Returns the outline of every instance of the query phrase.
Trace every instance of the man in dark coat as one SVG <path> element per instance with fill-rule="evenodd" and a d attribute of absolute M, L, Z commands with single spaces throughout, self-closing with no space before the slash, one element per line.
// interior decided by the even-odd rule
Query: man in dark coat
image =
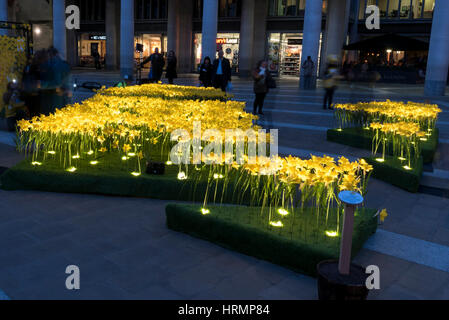
<path fill-rule="evenodd" d="M 149 56 L 151 57 L 149 57 L 142 62 L 141 67 L 142 67 L 149 62 L 151 62 L 150 77 L 150 82 L 156 82 L 156 83 L 160 81 L 162 76 L 164 65 L 165 67 L 165 60 L 163 56 L 159 53 L 159 49 L 157 48 L 156 48 L 154 53 Z"/>
<path fill-rule="evenodd" d="M 219 52 L 219 58 L 214 60 L 212 68 L 213 73 L 212 76 L 212 83 L 215 88 L 221 88 L 221 90 L 225 92 L 228 84 L 231 80 L 231 68 L 230 63 L 228 59 L 224 58 L 224 54 L 221 49 Z"/>

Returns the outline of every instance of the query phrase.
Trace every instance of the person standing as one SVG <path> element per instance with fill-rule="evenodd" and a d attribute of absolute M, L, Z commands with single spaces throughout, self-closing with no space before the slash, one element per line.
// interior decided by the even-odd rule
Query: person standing
<path fill-rule="evenodd" d="M 43 114 L 47 115 L 56 111 L 56 109 L 61 108 L 70 103 L 71 95 L 71 87 L 70 85 L 71 81 L 70 66 L 66 61 L 62 60 L 56 48 L 50 47 L 48 50 L 48 60 L 42 64 L 40 102 Z"/>
<path fill-rule="evenodd" d="M 99 53 L 98 50 L 95 50 L 92 55 L 94 59 L 95 68 L 98 70 L 101 70 L 101 65 L 100 58 L 101 58 Z"/>
<path fill-rule="evenodd" d="M 3 102 L 5 110 L 5 115 L 8 131 L 15 131 L 16 127 L 17 121 L 27 118 L 26 110 L 25 104 L 21 98 L 21 94 L 19 86 L 16 82 L 10 82 L 7 86 L 7 90 L 3 96 Z"/>
<path fill-rule="evenodd" d="M 323 86 L 325 90 L 323 105 L 323 109 L 333 109 L 332 104 L 335 91 L 337 88 L 337 84 L 340 77 L 336 58 L 332 56 L 328 58 L 328 64 L 324 75 Z"/>
<path fill-rule="evenodd" d="M 212 86 L 212 67 L 211 60 L 207 55 L 204 59 L 203 63 L 200 67 L 200 75 L 199 79 L 201 85 L 207 88 L 208 87 Z"/>
<path fill-rule="evenodd" d="M 221 90 L 225 92 L 229 82 L 231 82 L 231 68 L 229 60 L 224 57 L 223 49 L 218 52 L 218 59 L 215 59 L 212 67 L 213 73 L 212 78 L 213 86 L 216 88 L 221 88 Z"/>
<path fill-rule="evenodd" d="M 168 83 L 173 85 L 174 81 L 173 81 L 176 77 L 177 79 L 177 59 L 174 51 L 172 49 L 168 54 L 167 60 L 166 77 L 168 79 Z"/>
<path fill-rule="evenodd" d="M 259 61 L 256 67 L 252 72 L 252 76 L 254 80 L 254 88 L 255 98 L 253 108 L 253 114 L 256 114 L 256 112 L 261 115 L 263 115 L 262 111 L 265 98 L 269 90 L 268 84 L 271 79 L 271 75 L 267 69 L 268 63 L 262 60 L 263 61 Z"/>
<path fill-rule="evenodd" d="M 308 56 L 306 61 L 302 64 L 302 68 L 303 70 L 302 75 L 304 78 L 304 88 L 307 89 L 312 89 L 312 82 L 313 74 L 315 69 L 315 65 L 312 59 L 311 60 L 311 56 Z"/>
<path fill-rule="evenodd" d="M 29 62 L 25 68 L 24 68 L 22 80 L 24 100 L 27 107 L 32 118 L 40 114 L 39 95 L 39 88 L 40 84 L 39 79 L 40 79 L 39 66 L 39 62 L 41 53 L 42 52 L 38 51 L 33 58 L 29 60 Z"/>
<path fill-rule="evenodd" d="M 163 70 L 163 68 L 165 64 L 165 60 L 161 54 L 159 52 L 159 48 L 155 48 L 155 50 L 153 54 L 152 54 L 146 59 L 141 63 L 140 67 L 143 68 L 143 66 L 149 62 L 151 62 L 149 77 L 150 82 L 152 83 L 156 82 L 157 83 L 159 82 L 162 76 Z"/>

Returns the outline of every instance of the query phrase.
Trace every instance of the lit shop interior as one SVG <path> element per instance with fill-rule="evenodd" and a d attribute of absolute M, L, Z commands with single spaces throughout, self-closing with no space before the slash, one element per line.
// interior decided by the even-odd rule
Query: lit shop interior
<path fill-rule="evenodd" d="M 160 53 L 166 55 L 167 41 L 167 36 L 160 34 L 142 34 L 135 36 L 134 40 L 135 44 L 134 46 L 136 49 L 136 45 L 139 44 L 143 45 L 143 51 L 141 52 L 135 51 L 134 57 L 136 60 L 136 62 L 139 62 L 142 54 L 142 59 L 149 57 L 153 53 L 154 53 L 156 48 L 158 48 Z M 148 65 L 144 67 L 150 67 Z"/>
<path fill-rule="evenodd" d="M 94 60 L 93 56 L 94 52 L 98 52 L 100 56 L 100 62 L 104 64 L 104 60 L 106 53 L 106 35 L 96 35 L 84 33 L 79 36 L 78 43 L 78 48 L 79 66 L 94 66 Z"/>
<path fill-rule="evenodd" d="M 239 43 L 240 33 L 217 33 L 217 53 L 220 48 L 224 51 L 224 57 L 230 61 L 232 72 L 236 73 L 238 72 L 239 56 Z M 197 32 L 194 36 L 194 67 L 198 69 L 202 62 L 201 60 L 202 48 L 202 34 Z M 210 57 L 212 61 L 216 57 Z"/>
<path fill-rule="evenodd" d="M 302 50 L 302 43 L 303 35 L 300 33 L 270 33 L 268 37 L 268 46 L 267 44 L 269 69 L 273 74 L 283 76 L 299 76 L 300 72 L 300 66 Z M 320 45 L 321 47 L 321 40 Z"/>

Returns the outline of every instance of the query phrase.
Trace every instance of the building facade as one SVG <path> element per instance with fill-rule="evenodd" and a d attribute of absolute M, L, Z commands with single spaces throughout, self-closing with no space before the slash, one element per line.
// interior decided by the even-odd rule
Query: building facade
<path fill-rule="evenodd" d="M 342 48 L 344 44 L 391 32 L 430 42 L 426 79 L 426 86 L 428 94 L 440 94 L 447 77 L 449 49 L 447 39 L 449 31 L 445 17 L 449 16 L 449 1 L 445 0 L 52 0 L 34 0 L 52 4 L 53 42 L 72 65 L 84 66 L 93 64 L 92 52 L 98 52 L 109 70 L 120 69 L 123 75 L 132 76 L 134 67 L 139 60 L 148 56 L 157 48 L 164 53 L 174 50 L 178 58 L 178 72 L 194 72 L 205 56 L 215 57 L 218 49 L 222 49 L 225 55 L 231 62 L 233 73 L 246 77 L 259 59 L 268 59 L 270 71 L 281 76 L 299 77 L 301 62 L 309 56 L 316 62 L 317 76 L 322 72 L 326 56 L 331 54 L 343 57 Z M 78 5 L 81 13 L 81 28 L 77 30 L 66 30 L 62 24 L 66 16 L 63 9 L 70 4 Z M 381 26 L 380 30 L 368 30 L 365 23 L 367 17 L 366 8 L 371 5 L 379 6 Z M 404 52 L 393 52 L 390 57 L 394 61 L 400 61 Z M 143 46 L 142 52 L 135 51 L 137 43 Z M 20 4 L 23 0 L 14 0 Z"/>

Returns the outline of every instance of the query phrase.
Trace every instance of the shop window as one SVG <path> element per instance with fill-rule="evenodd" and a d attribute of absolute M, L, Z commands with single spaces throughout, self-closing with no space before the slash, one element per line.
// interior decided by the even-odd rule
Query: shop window
<path fill-rule="evenodd" d="M 151 15 L 151 1 L 149 0 L 144 0 L 144 13 L 143 18 L 147 20 L 150 19 Z"/>
<path fill-rule="evenodd" d="M 305 6 L 306 0 L 269 0 L 269 7 L 268 16 L 304 16 Z M 323 1 L 323 11 L 326 6 Z"/>
<path fill-rule="evenodd" d="M 167 17 L 168 6 L 167 3 L 168 0 L 159 0 L 159 13 L 158 18 L 161 19 L 166 19 Z"/>
<path fill-rule="evenodd" d="M 135 19 L 137 20 L 144 19 L 144 0 L 136 0 L 135 7 Z"/>
<path fill-rule="evenodd" d="M 382 18 L 386 18 L 387 17 L 388 1 L 389 0 L 378 0 L 378 5 L 380 13 L 380 17 Z"/>
<path fill-rule="evenodd" d="M 219 3 L 219 16 L 222 17 L 238 17 L 240 16 L 241 2 L 240 0 L 220 0 Z"/>
<path fill-rule="evenodd" d="M 82 21 L 104 21 L 105 19 L 105 0 L 79 0 L 74 3 L 80 8 L 80 17 Z"/>
<path fill-rule="evenodd" d="M 201 0 L 193 0 L 193 17 L 197 19 L 202 18 L 203 5 L 203 1 Z"/>
<path fill-rule="evenodd" d="M 365 12 L 366 4 L 366 0 L 360 0 L 359 9 L 359 19 L 362 20 L 365 18 Z"/>
<path fill-rule="evenodd" d="M 156 0 L 151 0 L 151 19 L 158 19 L 158 1 Z"/>
<path fill-rule="evenodd" d="M 412 0 L 411 9 L 411 15 L 413 19 L 418 19 L 422 18 L 423 1 L 421 0 Z"/>
<path fill-rule="evenodd" d="M 435 5 L 435 0 L 423 0 L 424 3 L 423 8 L 423 18 L 428 19 L 432 19 L 433 17 L 433 13 Z"/>
<path fill-rule="evenodd" d="M 389 1 L 388 12 L 388 17 L 391 18 L 399 18 L 400 14 L 400 0 L 391 0 Z"/>
<path fill-rule="evenodd" d="M 401 1 L 400 10 L 400 18 L 403 19 L 410 19 L 411 15 L 411 6 L 412 0 L 403 0 Z"/>
<path fill-rule="evenodd" d="M 167 11 L 168 9 L 167 4 L 167 0 L 135 0 L 135 19 L 137 20 L 146 19 L 144 20 L 155 19 L 167 19 Z"/>
<path fill-rule="evenodd" d="M 323 4 L 322 9 L 323 14 L 326 14 L 327 12 L 328 4 L 328 0 L 323 0 Z"/>
<path fill-rule="evenodd" d="M 226 58 L 230 61 L 232 72 L 238 72 L 239 56 L 239 51 L 240 33 L 217 33 L 217 52 L 215 57 L 209 57 L 212 61 L 218 57 L 218 50 L 221 49 L 223 50 L 224 56 Z M 197 68 L 202 63 L 201 59 L 202 51 L 202 33 L 196 33 L 193 40 L 194 46 L 194 64 Z"/>

